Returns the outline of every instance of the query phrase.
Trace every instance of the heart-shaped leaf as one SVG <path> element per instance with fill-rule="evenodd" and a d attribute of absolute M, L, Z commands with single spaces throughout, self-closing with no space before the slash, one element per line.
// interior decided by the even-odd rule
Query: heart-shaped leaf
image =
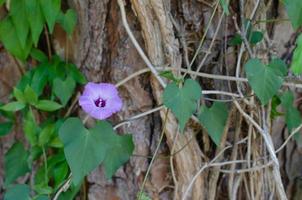
<path fill-rule="evenodd" d="M 25 60 L 27 57 L 30 51 L 31 47 L 32 46 L 31 41 L 26 42 L 26 44 L 24 48 L 22 47 L 20 42 L 18 38 L 17 31 L 13 24 L 11 17 L 6 17 L 6 18 L 0 21 L 0 39 L 6 49 L 12 54 L 18 58 L 22 60 Z"/>
<path fill-rule="evenodd" d="M 31 36 L 34 44 L 37 46 L 41 32 L 42 32 L 44 23 L 44 20 L 39 2 L 36 0 L 26 0 L 25 2 L 26 8 L 26 12 L 28 21 L 30 26 Z"/>
<path fill-rule="evenodd" d="M 115 173 L 117 169 L 127 161 L 128 161 L 134 149 L 134 146 L 131 135 L 126 135 L 120 136 L 115 133 L 112 127 L 108 122 L 104 121 L 99 122 L 95 127 L 89 130 L 86 129 L 78 118 L 69 118 L 64 122 L 59 131 L 59 135 L 64 144 L 64 151 L 66 159 L 73 175 L 73 183 L 76 185 L 80 183 L 84 176 L 85 176 L 103 162 L 105 169 L 106 177 L 110 178 Z"/>
<path fill-rule="evenodd" d="M 53 84 L 53 91 L 55 95 L 59 98 L 62 104 L 62 105 L 66 105 L 73 93 L 75 88 L 76 83 L 75 82 L 71 77 L 66 77 L 68 78 L 64 81 L 58 78 L 54 79 Z"/>
<path fill-rule="evenodd" d="M 40 0 L 40 5 L 42 9 L 42 12 L 47 23 L 50 33 L 52 33 L 54 28 L 55 23 L 57 19 L 58 15 L 60 11 L 61 4 L 61 0 Z"/>
<path fill-rule="evenodd" d="M 171 83 L 167 85 L 163 94 L 163 101 L 165 106 L 171 109 L 174 114 L 178 120 L 179 121 L 180 129 L 182 132 L 185 127 L 185 125 L 188 120 L 191 116 L 196 110 L 197 106 L 197 101 L 201 96 L 201 88 L 199 84 L 195 81 L 191 79 L 187 79 L 184 84 L 183 88 L 179 88 L 175 83 Z"/>
<path fill-rule="evenodd" d="M 59 22 L 68 35 L 69 36 L 73 35 L 72 34 L 77 21 L 77 16 L 76 12 L 72 9 L 70 9 L 64 14 L 65 13 L 60 13 L 58 19 Z"/>
<path fill-rule="evenodd" d="M 28 32 L 29 34 L 29 23 L 27 19 L 26 5 L 25 2 L 27 0 L 12 0 L 10 4 L 10 13 L 14 26 L 16 29 L 17 38 L 18 38 L 22 48 L 24 49 L 26 47 Z"/>
<path fill-rule="evenodd" d="M 224 129 L 228 116 L 228 110 L 225 104 L 220 102 L 214 102 L 211 108 L 206 108 L 208 107 L 203 106 L 201 110 L 202 110 L 201 114 L 199 115 L 199 119 L 201 123 L 206 129 L 211 138 L 217 146 L 220 144 L 221 139 Z"/>
<path fill-rule="evenodd" d="M 276 74 L 282 77 L 286 76 L 288 72 L 287 66 L 286 65 L 284 61 L 279 58 L 276 58 L 272 60 L 268 65 L 270 68 L 274 70 Z"/>
<path fill-rule="evenodd" d="M 101 132 L 93 130 L 91 134 L 83 125 L 81 121 L 77 118 L 68 118 L 61 127 L 59 131 L 59 135 L 64 144 L 64 151 L 66 159 L 70 167 L 71 171 L 73 175 L 73 184 L 78 185 L 87 174 L 94 169 L 104 160 L 105 156 L 106 148 L 103 144 Z"/>
<path fill-rule="evenodd" d="M 284 69 L 280 69 L 281 65 L 275 65 L 273 62 L 266 66 L 258 59 L 250 59 L 245 65 L 245 70 L 247 75 L 248 81 L 248 82 L 263 105 L 266 105 L 273 96 L 277 93 L 283 82 L 283 77 L 285 76 L 281 74 Z"/>
<path fill-rule="evenodd" d="M 103 163 L 105 170 L 105 174 L 107 178 L 111 178 L 118 169 L 121 166 L 126 162 L 128 161 L 134 149 L 134 146 L 131 135 L 124 135 L 120 136 L 115 133 L 112 127 L 108 122 L 104 121 L 101 121 L 90 131 L 92 135 L 94 133 L 96 134 L 101 132 L 102 144 L 102 145 L 106 146 L 106 155 L 105 159 Z"/>
<path fill-rule="evenodd" d="M 22 143 L 18 142 L 13 145 L 12 146 L 5 155 L 4 159 L 5 173 L 5 185 L 7 186 L 13 182 L 17 178 L 23 175 L 29 171 L 28 161 L 27 161 L 29 157 L 29 154 L 25 149 Z"/>
<path fill-rule="evenodd" d="M 81 72 L 76 66 L 77 65 L 75 65 L 71 63 L 67 63 L 63 66 L 65 66 L 66 72 L 67 70 L 69 74 L 77 83 L 82 84 L 88 83 L 87 82 L 87 81 L 85 77 Z"/>

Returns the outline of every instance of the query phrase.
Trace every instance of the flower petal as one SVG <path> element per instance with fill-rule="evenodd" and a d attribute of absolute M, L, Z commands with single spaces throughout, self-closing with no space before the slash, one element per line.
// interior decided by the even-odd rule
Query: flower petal
<path fill-rule="evenodd" d="M 96 109 L 91 112 L 90 115 L 95 118 L 101 120 L 109 118 L 113 113 L 112 114 L 111 110 L 107 109 L 98 108 L 100 109 Z"/>
<path fill-rule="evenodd" d="M 100 83 L 97 88 L 99 93 L 100 97 L 106 100 L 110 98 L 114 98 L 114 97 L 118 96 L 118 92 L 115 86 L 111 84 L 105 83 Z"/>
<path fill-rule="evenodd" d="M 81 95 L 79 99 L 79 103 L 83 110 L 91 116 L 91 117 L 102 120 L 107 118 L 111 116 L 112 114 L 117 112 L 121 110 L 122 106 L 122 101 L 120 97 L 118 96 L 118 92 L 115 86 L 111 84 L 107 83 L 101 83 L 97 84 L 95 83 L 89 82 L 85 87 L 83 94 Z M 95 105 L 95 100 L 100 98 L 106 102 L 104 106 L 105 107 L 99 107 Z"/>
<path fill-rule="evenodd" d="M 117 97 L 113 98 L 107 100 L 106 108 L 112 110 L 113 113 L 120 111 L 122 108 L 122 101 L 119 97 L 118 95 Z"/>
<path fill-rule="evenodd" d="M 99 90 L 99 84 L 93 83 L 92 82 L 88 82 L 85 87 L 83 94 L 83 96 L 87 96 L 91 97 L 92 100 L 95 99 L 99 98 L 100 93 Z"/>
<path fill-rule="evenodd" d="M 97 108 L 94 103 L 89 97 L 85 96 L 81 96 L 79 99 L 79 103 L 82 108 L 86 113 L 90 113 L 91 112 Z"/>

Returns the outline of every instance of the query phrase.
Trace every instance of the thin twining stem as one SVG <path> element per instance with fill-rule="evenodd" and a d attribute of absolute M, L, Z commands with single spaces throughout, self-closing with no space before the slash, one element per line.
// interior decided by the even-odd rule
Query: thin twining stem
<path fill-rule="evenodd" d="M 165 113 L 165 116 L 162 129 L 159 141 L 158 140 L 158 144 L 156 148 L 153 156 L 150 163 L 145 176 L 143 182 L 137 199 L 140 200 L 142 199 L 142 196 L 144 188 L 148 178 L 148 174 L 149 175 L 153 164 L 156 158 L 160 148 L 162 140 L 163 140 L 165 133 L 165 128 L 167 121 L 169 110 L 167 109 Z"/>
<path fill-rule="evenodd" d="M 164 108 L 164 106 L 162 105 L 160 106 L 159 106 L 150 110 L 147 111 L 134 116 L 129 118 L 129 119 L 123 121 L 114 126 L 114 130 L 115 130 L 121 126 L 125 124 L 129 124 L 132 121 L 148 115 L 158 111 Z"/>
<path fill-rule="evenodd" d="M 128 126 L 131 122 L 132 121 L 148 115 L 158 111 L 164 108 L 164 105 L 162 105 L 147 111 L 134 116 L 128 119 L 121 122 L 114 126 L 114 130 L 115 130 L 120 127 L 126 124 L 128 124 Z M 202 94 L 216 94 L 225 95 L 237 98 L 241 97 L 237 94 L 223 91 L 211 90 L 204 90 L 203 89 Z M 86 122 L 86 118 L 82 121 Z"/>
<path fill-rule="evenodd" d="M 280 152 L 286 145 L 295 134 L 299 131 L 300 131 L 301 127 L 302 129 L 302 125 L 301 123 L 298 127 L 293 130 L 289 136 L 285 141 L 275 152 L 276 153 Z"/>
<path fill-rule="evenodd" d="M 261 128 L 259 124 L 249 115 L 244 111 L 236 100 L 233 101 L 238 110 L 244 117 L 247 121 L 248 122 L 252 124 L 258 131 L 260 133 L 264 140 L 264 142 L 271 158 L 273 162 L 273 171 L 272 169 L 273 177 L 274 177 L 278 193 L 280 198 L 285 200 L 287 199 L 285 190 L 282 182 L 281 175 L 279 169 L 279 162 L 277 157 L 276 156 L 274 148 L 270 134 L 265 130 Z"/>
<path fill-rule="evenodd" d="M 146 55 L 143 50 L 140 46 L 133 34 L 131 30 L 127 21 L 126 13 L 125 10 L 123 0 L 118 0 L 118 4 L 120 8 L 122 20 L 124 27 L 130 39 L 137 50 L 139 54 L 142 58 L 146 64 L 150 69 L 152 73 L 163 87 L 167 86 L 166 85 L 166 84 L 163 80 L 159 75 L 157 71 L 149 59 Z"/>
<path fill-rule="evenodd" d="M 214 43 L 219 31 L 223 20 L 224 14 L 224 12 L 223 12 L 220 17 L 214 34 L 210 44 L 209 48 L 208 48 L 206 53 L 202 60 L 198 66 L 196 71 L 199 72 L 204 65 L 207 59 L 209 54 L 211 53 Z M 193 76 L 194 80 L 196 77 L 197 76 Z M 188 69 L 191 70 L 191 69 L 192 68 Z"/>
<path fill-rule="evenodd" d="M 203 45 L 204 40 L 206 39 L 207 33 L 211 25 L 211 23 L 215 15 L 219 5 L 219 1 L 217 0 L 216 1 L 216 2 L 214 10 L 210 18 L 206 28 L 205 31 L 205 32 L 201 40 L 200 41 L 199 45 L 192 59 L 192 61 L 191 61 L 188 69 L 190 70 L 198 55 Z"/>
<path fill-rule="evenodd" d="M 254 171 L 258 171 L 262 169 L 266 168 L 272 165 L 273 163 L 273 161 L 269 161 L 268 163 L 261 165 L 259 165 L 252 167 L 244 169 L 237 169 L 231 170 L 219 169 L 219 172 L 224 173 L 235 173 L 237 174 L 242 173 L 246 173 Z"/>
<path fill-rule="evenodd" d="M 188 196 L 189 192 L 198 176 L 207 168 L 212 166 L 217 159 L 228 149 L 234 146 L 232 145 L 230 145 L 226 147 L 221 150 L 209 163 L 204 164 L 201 168 L 194 176 L 190 182 L 188 187 L 186 189 L 184 194 L 182 198 L 182 200 L 186 200 L 187 196 Z M 245 142 L 246 140 L 246 138 L 244 138 L 244 139 L 237 142 L 236 144 L 240 144 Z"/>
<path fill-rule="evenodd" d="M 59 198 L 60 194 L 67 191 L 71 184 L 72 173 L 70 173 L 68 179 L 66 181 L 59 189 L 52 200 L 57 200 Z"/>
<path fill-rule="evenodd" d="M 222 75 L 211 74 L 207 73 L 199 72 L 194 71 L 181 68 L 182 69 L 177 69 L 173 67 L 170 67 L 166 66 L 164 67 L 156 67 L 157 70 L 169 70 L 174 71 L 179 70 L 182 72 L 186 72 L 190 74 L 196 75 L 200 77 L 212 79 L 229 81 L 248 82 L 248 79 L 246 78 L 230 76 Z M 130 75 L 121 81 L 116 84 L 117 87 L 119 87 L 124 84 L 128 81 L 135 77 L 145 73 L 150 72 L 150 69 L 146 68 L 144 69 L 142 69 Z M 289 81 L 285 81 L 283 84 L 283 86 L 299 88 L 302 88 L 302 84 L 298 83 L 291 82 Z"/>

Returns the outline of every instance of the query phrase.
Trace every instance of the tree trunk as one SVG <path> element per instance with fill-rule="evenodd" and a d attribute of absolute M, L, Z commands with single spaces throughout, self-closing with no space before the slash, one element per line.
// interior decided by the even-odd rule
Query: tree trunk
<path fill-rule="evenodd" d="M 160 147 L 159 155 L 153 164 L 143 192 L 152 199 L 181 200 L 195 174 L 229 144 L 234 144 L 217 161 L 253 159 L 267 154 L 261 138 L 254 131 L 248 132 L 249 126 L 236 109 L 230 106 L 229 120 L 221 147 L 217 148 L 210 140 L 205 130 L 193 120 L 190 120 L 183 134 L 178 129 L 177 121 L 172 113 L 168 111 L 167 122 L 163 123 L 168 110 L 163 109 L 159 112 L 134 120 L 118 129 L 121 132 L 134 134 L 135 152 L 130 161 L 116 173 L 112 180 L 106 180 L 102 168 L 95 169 L 86 179 L 86 197 L 90 200 L 114 199 L 119 200 L 135 200 L 142 185 L 150 160 L 149 156 L 153 156 L 163 128 L 166 136 Z M 197 69 L 201 62 L 201 72 L 215 74 L 222 74 L 234 76 L 239 48 L 227 45 L 227 41 L 236 33 L 235 21 L 241 26 L 241 17 L 249 18 L 256 4 L 256 0 L 243 1 L 245 6 L 241 9 L 239 1 L 231 1 L 230 9 L 231 15 L 222 17 L 223 11 L 219 6 L 215 12 L 216 0 L 126 0 L 125 5 L 127 20 L 134 36 L 154 66 L 163 68 L 168 67 L 179 76 L 179 69 L 188 67 L 192 59 L 202 37 L 206 33 L 204 43 L 191 69 Z M 78 17 L 78 24 L 72 38 L 68 40 L 61 27 L 57 25 L 51 41 L 56 53 L 74 62 L 84 73 L 89 81 L 117 83 L 136 72 L 147 67 L 128 35 L 123 24 L 120 7 L 117 0 L 68 0 L 65 4 L 77 11 Z M 205 199 L 279 199 L 270 166 L 258 170 L 245 173 L 236 173 L 236 169 L 254 167 L 250 164 L 244 165 L 233 164 L 223 167 L 206 168 L 196 179 L 186 199 L 198 200 Z M 124 103 L 123 110 L 112 119 L 113 124 L 161 105 L 163 88 L 155 77 L 149 71 L 133 78 L 120 87 L 119 91 Z M 289 62 L 296 35 L 288 22 L 282 23 L 259 23 L 254 26 L 265 33 L 265 41 L 255 48 L 258 57 L 268 60 L 273 53 Z M 293 141 L 278 155 L 283 182 L 289 199 L 301 199 L 301 161 L 302 163 L 301 147 Z M 0 61 L 0 99 L 7 102 L 7 96 L 20 77 L 18 68 L 14 59 L 1 48 Z M 266 20 L 272 18 L 282 19 L 287 18 L 284 8 L 277 0 L 260 2 L 253 20 Z M 197 78 L 203 89 L 207 89 L 228 91 L 237 85 L 226 81 Z M 272 133 L 275 148 L 280 146 L 288 134 L 281 117 L 273 122 Z M 16 131 L 0 140 L 0 156 L 4 154 L 14 139 L 24 137 L 17 126 Z M 246 137 L 250 137 L 251 148 L 248 156 L 247 144 L 235 144 Z M 0 186 L 3 182 L 3 159 L 0 159 Z M 225 96 L 217 95 L 210 98 L 226 99 Z M 248 59 L 245 54 L 242 61 Z M 79 110 L 79 116 L 85 115 Z M 211 14 L 216 12 L 212 19 Z"/>

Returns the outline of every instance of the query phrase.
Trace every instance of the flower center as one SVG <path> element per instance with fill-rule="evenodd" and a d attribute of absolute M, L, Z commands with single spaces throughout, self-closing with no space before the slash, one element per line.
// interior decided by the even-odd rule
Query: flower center
<path fill-rule="evenodd" d="M 94 100 L 94 102 L 95 106 L 100 107 L 102 108 L 106 106 L 106 100 L 103 99 L 99 97 L 98 99 Z"/>

